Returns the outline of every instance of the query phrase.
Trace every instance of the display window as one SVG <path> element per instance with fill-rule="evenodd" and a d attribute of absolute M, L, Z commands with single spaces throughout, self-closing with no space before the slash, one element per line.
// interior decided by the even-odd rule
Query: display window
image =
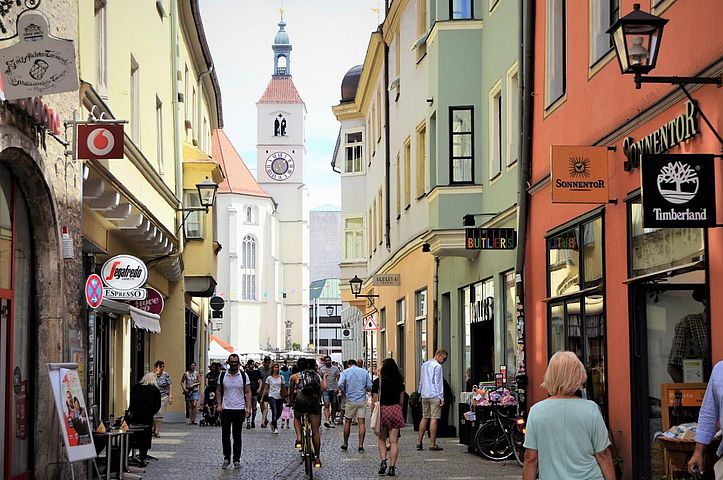
<path fill-rule="evenodd" d="M 547 236 L 548 322 L 548 356 L 563 350 L 575 352 L 585 366 L 588 374 L 587 384 L 580 395 L 599 404 L 604 415 L 607 415 L 606 336 L 604 271 L 604 234 L 602 213 L 595 213 L 557 229 Z"/>

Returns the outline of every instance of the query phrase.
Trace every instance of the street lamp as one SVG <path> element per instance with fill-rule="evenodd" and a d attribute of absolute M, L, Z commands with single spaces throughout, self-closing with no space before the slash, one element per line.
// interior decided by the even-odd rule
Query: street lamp
<path fill-rule="evenodd" d="M 180 212 L 186 212 L 181 223 L 177 229 L 176 233 L 182 228 L 189 215 L 193 212 L 197 212 L 202 211 L 208 214 L 208 209 L 214 206 L 217 192 L 219 185 L 214 182 L 207 177 L 204 180 L 196 184 L 198 195 L 199 206 L 187 207 L 176 209 Z"/>
<path fill-rule="evenodd" d="M 363 282 L 356 274 L 349 282 L 352 294 L 354 294 L 356 298 L 376 298 L 380 295 L 371 295 L 361 294 L 361 287 Z"/>
<path fill-rule="evenodd" d="M 482 212 L 484 213 L 472 214 L 465 214 L 463 217 L 463 226 L 468 227 L 474 227 L 475 223 L 474 216 L 496 216 L 500 214 L 500 212 L 493 213 L 491 212 Z"/>
<path fill-rule="evenodd" d="M 633 11 L 616 21 L 606 32 L 611 35 L 622 74 L 635 74 L 634 80 L 636 89 L 640 89 L 642 83 L 664 83 L 676 85 L 695 84 L 716 84 L 721 87 L 721 77 L 681 77 L 643 76 L 653 70 L 656 65 L 664 28 L 669 20 L 651 14 L 640 10 L 640 4 L 636 3 L 633 7 Z"/>

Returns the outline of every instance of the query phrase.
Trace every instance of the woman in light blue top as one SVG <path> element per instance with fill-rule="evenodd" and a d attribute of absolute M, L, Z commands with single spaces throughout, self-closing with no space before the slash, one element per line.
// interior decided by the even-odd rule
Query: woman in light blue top
<path fill-rule="evenodd" d="M 549 391 L 550 397 L 532 406 L 529 413 L 524 446 L 526 448 L 523 475 L 523 480 L 535 480 L 539 471 L 539 480 L 615 480 L 615 474 L 609 447 L 610 443 L 606 426 L 596 403 L 576 397 L 576 392 L 582 388 L 588 378 L 585 368 L 574 352 L 565 351 L 555 353 L 551 358 L 541 386 Z"/>

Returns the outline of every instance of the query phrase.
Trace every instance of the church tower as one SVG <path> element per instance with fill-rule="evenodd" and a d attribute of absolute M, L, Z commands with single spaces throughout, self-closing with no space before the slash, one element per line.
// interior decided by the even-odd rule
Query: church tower
<path fill-rule="evenodd" d="M 304 179 L 305 125 L 306 107 L 293 82 L 291 74 L 291 53 L 292 49 L 282 11 L 281 18 L 272 48 L 274 56 L 274 69 L 271 79 L 257 104 L 257 179 L 261 187 L 272 196 L 278 205 L 277 213 L 279 229 L 278 237 L 280 243 L 278 247 L 280 268 L 278 284 L 277 333 L 276 345 L 282 349 L 291 349 L 292 343 L 298 343 L 305 349 L 309 343 L 309 230 Z"/>

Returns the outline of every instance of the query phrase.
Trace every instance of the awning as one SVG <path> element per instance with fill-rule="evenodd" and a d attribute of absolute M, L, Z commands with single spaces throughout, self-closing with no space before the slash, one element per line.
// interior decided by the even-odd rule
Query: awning
<path fill-rule="evenodd" d="M 153 314 L 131 306 L 129 306 L 129 313 L 136 327 L 142 329 L 155 333 L 160 333 L 161 329 L 159 320 L 160 316 L 156 314 Z"/>

